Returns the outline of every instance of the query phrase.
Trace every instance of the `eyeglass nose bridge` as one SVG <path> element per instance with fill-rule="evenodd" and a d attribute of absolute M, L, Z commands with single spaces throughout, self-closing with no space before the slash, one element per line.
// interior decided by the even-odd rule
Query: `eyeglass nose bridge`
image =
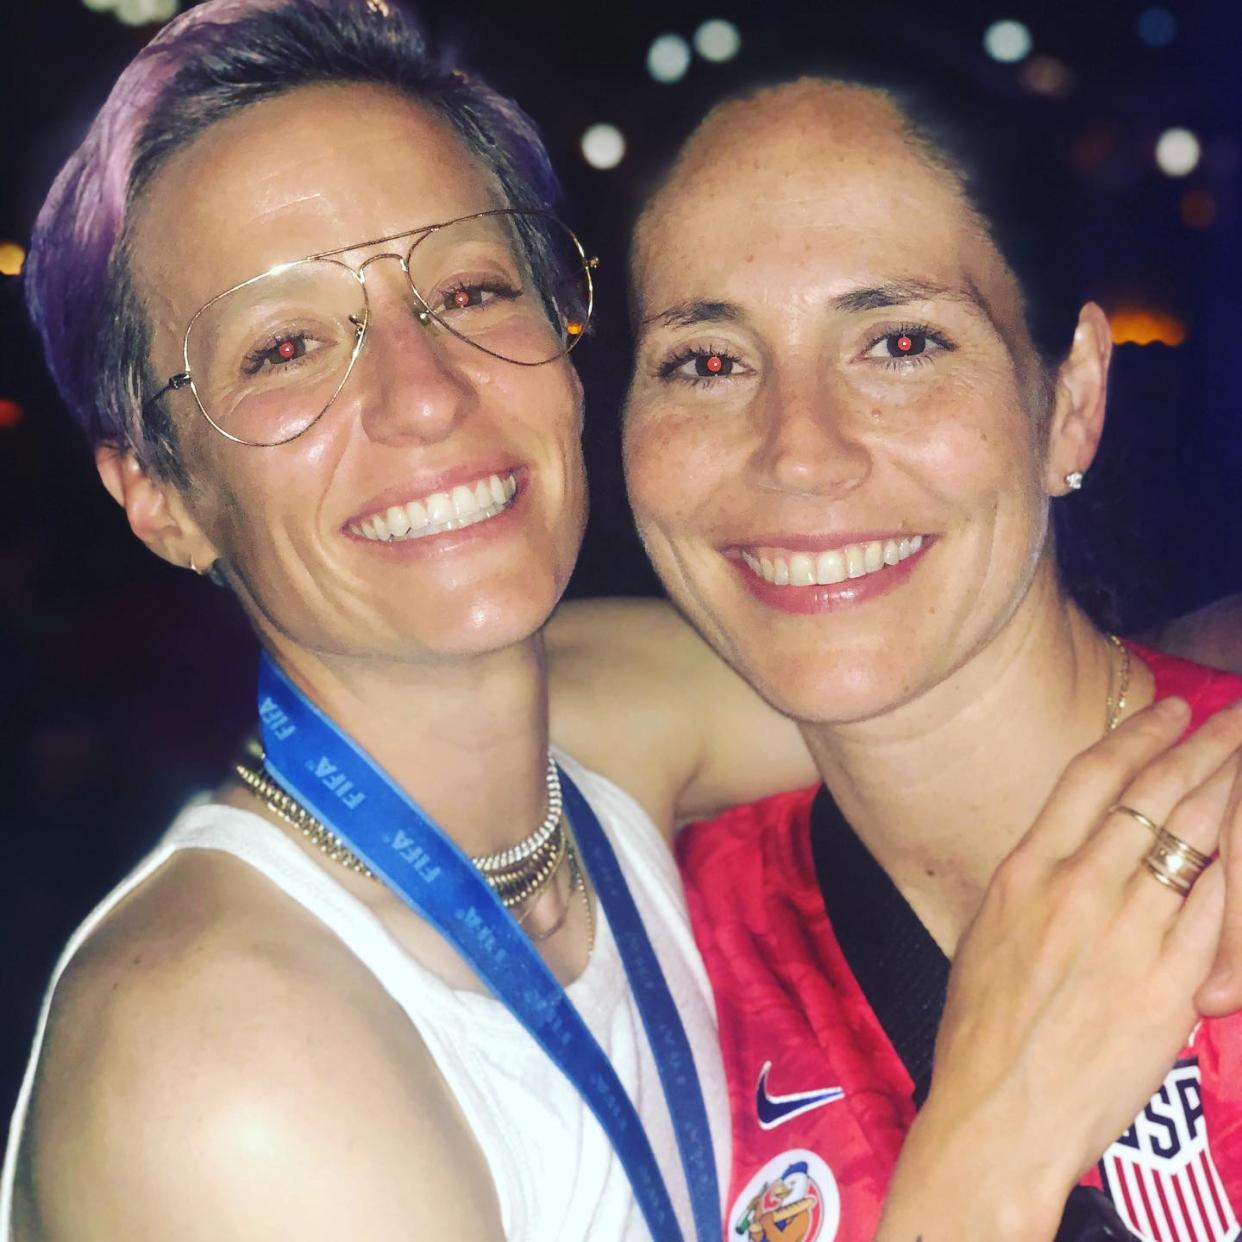
<path fill-rule="evenodd" d="M 370 300 L 366 282 L 367 269 L 373 264 L 382 259 L 396 259 L 404 273 L 408 285 L 417 302 L 417 318 L 422 325 L 429 326 L 434 322 L 434 317 L 425 299 L 415 283 L 410 267 L 410 258 L 418 244 L 423 239 L 419 237 L 405 253 L 394 251 L 383 251 L 369 256 L 353 270 L 363 288 L 367 303 L 369 320 Z"/>

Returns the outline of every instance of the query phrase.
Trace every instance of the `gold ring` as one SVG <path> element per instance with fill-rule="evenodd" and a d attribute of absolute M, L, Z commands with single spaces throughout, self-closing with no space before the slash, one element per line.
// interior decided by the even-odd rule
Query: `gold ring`
<path fill-rule="evenodd" d="M 1194 883 L 1210 863 L 1211 859 L 1186 842 L 1161 828 L 1157 833 L 1156 840 L 1142 861 L 1145 868 L 1158 882 L 1178 893 L 1183 897 L 1189 894 Z"/>
<path fill-rule="evenodd" d="M 1124 813 L 1134 819 L 1158 838 L 1162 829 L 1143 813 L 1127 805 L 1118 803 L 1109 808 L 1109 814 L 1116 812 Z"/>

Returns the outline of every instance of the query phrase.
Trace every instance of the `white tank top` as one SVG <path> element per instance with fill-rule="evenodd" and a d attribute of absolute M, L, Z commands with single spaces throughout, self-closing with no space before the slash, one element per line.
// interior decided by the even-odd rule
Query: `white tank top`
<path fill-rule="evenodd" d="M 29 1062 L 13 1116 L 0 1186 L 0 1239 L 11 1239 L 14 1187 L 20 1146 L 54 988 L 69 959 L 117 903 L 160 868 L 177 849 L 221 849 L 255 868 L 332 930 L 371 972 L 414 1024 L 471 1125 L 495 1183 L 505 1237 L 512 1242 L 636 1242 L 649 1236 L 619 1160 L 584 1102 L 500 1002 L 488 996 L 453 989 L 410 956 L 367 908 L 277 828 L 256 814 L 216 804 L 197 804 L 182 812 L 154 850 L 96 908 L 69 941 L 49 983 Z M 649 818 L 623 790 L 560 754 L 558 759 L 592 805 L 611 840 L 683 1020 L 700 1075 L 719 1171 L 729 1169 L 728 1107 L 711 991 L 692 937 L 674 860 Z M 566 991 L 610 1059 L 644 1122 L 687 1239 L 694 1237 L 688 1194 L 658 1076 L 607 920 L 600 911 L 595 949 L 584 972 Z"/>

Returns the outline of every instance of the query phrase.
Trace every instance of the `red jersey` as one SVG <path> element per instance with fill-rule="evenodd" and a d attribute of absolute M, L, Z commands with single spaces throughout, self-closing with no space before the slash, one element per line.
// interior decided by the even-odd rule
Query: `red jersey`
<path fill-rule="evenodd" d="M 735 1242 L 871 1242 L 900 1147 L 930 1080 L 932 1047 L 943 1007 L 949 963 L 890 880 L 854 835 L 823 787 L 776 796 L 688 828 L 677 844 L 694 930 L 714 988 L 732 1114 L 733 1158 L 724 1234 Z M 1159 1090 L 1128 1131 L 1106 1151 L 1083 1183 L 1104 1189 L 1130 1232 L 1154 1242 L 1229 1242 L 1242 1233 L 1242 1015 L 1201 1022 Z M 1140 649 L 1155 676 L 1157 697 L 1179 694 L 1192 704 L 1192 729 L 1223 705 L 1242 697 L 1242 679 Z"/>

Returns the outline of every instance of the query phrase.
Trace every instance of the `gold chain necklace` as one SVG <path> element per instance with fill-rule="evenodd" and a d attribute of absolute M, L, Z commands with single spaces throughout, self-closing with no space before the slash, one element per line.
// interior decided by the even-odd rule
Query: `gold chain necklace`
<path fill-rule="evenodd" d="M 1106 703 L 1106 734 L 1115 730 L 1127 705 L 1127 699 L 1131 670 L 1131 657 L 1128 649 L 1114 633 L 1106 635 L 1108 641 L 1120 655 L 1120 666 L 1117 681 L 1117 692 L 1115 698 L 1112 691 L 1112 671 L 1110 667 L 1110 688 Z"/>
<path fill-rule="evenodd" d="M 588 955 L 594 950 L 595 922 L 585 876 L 563 814 L 559 778 L 549 777 L 549 814 L 533 833 L 511 848 L 470 860 L 504 905 L 523 925 L 540 897 L 550 887 L 563 866 L 569 865 L 569 887 L 564 906 L 553 925 L 538 933 L 529 933 L 537 943 L 547 940 L 565 925 L 575 893 L 581 898 L 588 929 Z M 251 751 L 259 765 L 235 764 L 236 775 L 273 813 L 299 831 L 301 835 L 334 862 L 377 883 L 379 878 L 336 834 L 267 775 L 262 750 L 252 744 Z M 555 766 L 550 757 L 549 771 L 555 774 Z"/>

